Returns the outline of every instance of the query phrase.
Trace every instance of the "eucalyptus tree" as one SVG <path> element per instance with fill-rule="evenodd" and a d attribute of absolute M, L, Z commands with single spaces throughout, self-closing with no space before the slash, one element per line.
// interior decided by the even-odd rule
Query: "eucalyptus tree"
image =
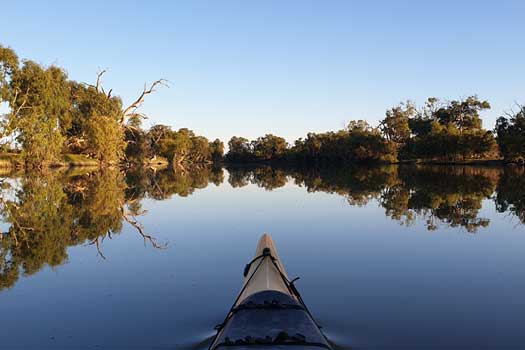
<path fill-rule="evenodd" d="M 14 133 L 22 149 L 22 155 L 27 166 L 33 168 L 39 168 L 60 159 L 63 145 L 65 140 L 64 133 L 72 124 L 72 112 L 70 100 L 71 94 L 70 86 L 65 71 L 60 68 L 52 66 L 46 68 L 35 62 L 26 59 L 19 69 L 13 70 L 9 85 L 11 100 L 9 101 L 10 111 L 5 117 L 5 130 L 7 134 Z"/>
<path fill-rule="evenodd" d="M 415 105 L 410 101 L 400 104 L 386 111 L 384 119 L 380 123 L 380 128 L 382 132 L 388 140 L 395 142 L 398 144 L 403 144 L 411 137 L 411 132 L 409 122 L 412 119 L 417 115 L 417 110 Z"/>
<path fill-rule="evenodd" d="M 230 161 L 235 161 L 248 160 L 253 157 L 252 148 L 249 140 L 243 137 L 234 136 L 228 141 L 228 146 L 229 150 L 225 158 Z"/>
<path fill-rule="evenodd" d="M 284 158 L 288 149 L 288 145 L 285 139 L 281 137 L 270 134 L 266 134 L 265 136 L 257 138 L 256 140 L 252 141 L 251 146 L 255 159 L 260 160 L 275 160 Z"/>
<path fill-rule="evenodd" d="M 525 107 L 520 105 L 518 111 L 509 113 L 506 115 L 498 118 L 496 125 L 495 130 L 500 151 L 507 162 L 518 162 L 525 163 Z"/>
<path fill-rule="evenodd" d="M 3 137 L 13 135 L 21 149 L 21 154 L 27 167 L 32 168 L 41 168 L 61 159 L 63 152 L 82 153 L 97 159 L 102 163 L 114 164 L 123 159 L 127 130 L 139 131 L 140 121 L 146 117 L 140 110 L 146 96 L 154 92 L 159 85 L 166 85 L 166 81 L 162 79 L 155 81 L 148 88 L 145 84 L 143 91 L 129 106 L 125 108 L 120 97 L 112 95 L 112 90 L 106 92 L 102 86 L 101 79 L 106 70 L 99 72 L 95 84 L 91 85 L 70 80 L 64 69 L 52 65 L 47 67 L 30 60 L 20 61 L 12 49 L 0 46 L 0 102 L 8 102 L 9 112 L 2 117 L 1 128 Z"/>
<path fill-rule="evenodd" d="M 219 139 L 215 139 L 214 141 L 209 143 L 210 153 L 211 151 L 211 157 L 213 162 L 217 162 L 222 160 L 224 153 L 224 143 Z"/>

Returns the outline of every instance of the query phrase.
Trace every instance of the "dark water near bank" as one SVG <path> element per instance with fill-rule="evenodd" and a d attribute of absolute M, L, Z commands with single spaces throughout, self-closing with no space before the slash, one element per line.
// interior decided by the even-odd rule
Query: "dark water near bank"
<path fill-rule="evenodd" d="M 213 335 L 213 327 L 220 323 L 239 290 L 244 264 L 251 259 L 258 238 L 264 231 L 272 234 L 290 276 L 302 276 L 297 285 L 308 305 L 332 342 L 355 349 L 517 349 L 525 346 L 525 171 L 515 168 L 436 167 L 413 166 L 327 170 L 263 168 L 170 170 L 133 172 L 78 170 L 26 176 L 14 174 L 3 176 L 1 212 L 3 218 L 0 263 L 0 349 L 206 349 L 205 339 Z"/>

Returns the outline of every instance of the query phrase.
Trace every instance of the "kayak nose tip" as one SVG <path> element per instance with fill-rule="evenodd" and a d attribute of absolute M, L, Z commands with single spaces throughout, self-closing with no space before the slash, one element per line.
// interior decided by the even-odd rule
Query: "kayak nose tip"
<path fill-rule="evenodd" d="M 266 239 L 272 239 L 271 235 L 268 233 L 263 233 L 262 237 L 261 235 L 261 240 Z"/>
<path fill-rule="evenodd" d="M 267 247 L 271 245 L 273 245 L 273 240 L 270 234 L 268 233 L 263 233 L 263 234 L 260 239 L 259 242 L 260 245 Z"/>

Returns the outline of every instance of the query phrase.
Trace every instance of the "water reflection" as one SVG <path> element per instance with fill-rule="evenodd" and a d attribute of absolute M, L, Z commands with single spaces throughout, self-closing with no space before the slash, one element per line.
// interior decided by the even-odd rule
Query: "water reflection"
<path fill-rule="evenodd" d="M 137 218 L 145 213 L 142 209 L 141 200 L 145 198 L 164 200 L 174 195 L 189 196 L 197 189 L 206 187 L 210 182 L 219 185 L 225 179 L 221 168 L 197 167 L 190 170 L 178 171 L 171 169 L 138 169 L 124 173 L 118 169 L 93 170 L 79 169 L 72 171 L 49 171 L 45 173 L 25 175 L 15 174 L 4 178 L 1 183 L 0 213 L 7 228 L 0 236 L 0 289 L 12 287 L 21 275 L 32 275 L 46 265 L 53 267 L 65 263 L 68 257 L 67 247 L 82 244 L 93 245 L 101 257 L 105 258 L 101 245 L 104 239 L 120 233 L 124 222 L 132 225 L 144 240 L 156 248 L 163 248 L 166 243 L 158 243 L 154 236 L 147 234 Z"/>
<path fill-rule="evenodd" d="M 518 218 L 522 224 L 525 223 L 525 170 L 522 166 L 521 168 L 510 168 L 505 171 L 498 182 L 495 199 L 497 211 L 502 213 L 509 212 Z"/>
<path fill-rule="evenodd" d="M 54 171 L 37 175 L 12 174 L 1 181 L 0 212 L 4 225 L 0 243 L 0 290 L 13 286 L 21 275 L 32 275 L 45 266 L 59 266 L 68 260 L 68 247 L 87 243 L 95 247 L 103 259 L 104 255 L 101 245 L 104 239 L 120 233 L 125 222 L 135 227 L 137 233 L 155 248 L 162 248 L 164 244 L 158 242 L 142 228 L 139 217 L 144 214 L 141 203 L 142 199 L 165 200 L 175 195 L 185 197 L 211 184 L 220 185 L 225 181 L 224 169 L 211 167 L 199 167 L 191 169 L 137 169 L 124 172 L 117 169 L 96 170 Z M 427 166 L 394 166 L 367 168 L 322 168 L 294 169 L 265 166 L 250 168 L 228 168 L 228 182 L 234 189 L 253 184 L 270 191 L 284 186 L 292 181 L 295 185 L 303 187 L 309 192 L 323 192 L 341 195 L 350 206 L 363 206 L 375 201 L 383 208 L 386 216 L 404 225 L 411 225 L 419 221 L 424 222 L 428 230 L 435 230 L 442 226 L 463 228 L 467 232 L 474 233 L 490 224 L 489 218 L 483 216 L 481 209 L 485 200 L 493 200 L 497 211 L 517 218 L 519 223 L 525 223 L 525 172 L 523 168 L 435 167 Z"/>
<path fill-rule="evenodd" d="M 308 192 L 320 192 L 335 193 L 344 197 L 350 206 L 365 206 L 372 200 L 377 201 L 385 210 L 385 215 L 405 225 L 410 225 L 419 220 L 424 221 L 428 230 L 436 230 L 441 225 L 452 227 L 460 227 L 471 233 L 489 225 L 490 220 L 480 215 L 483 200 L 494 199 L 500 212 L 509 212 L 519 217 L 522 222 L 525 208 L 523 196 L 525 187 L 523 170 L 510 168 L 450 167 L 428 166 L 388 166 L 368 168 L 277 169 L 270 167 L 261 167 L 249 170 L 245 168 L 241 169 L 229 168 L 230 177 L 229 182 L 234 187 L 241 187 L 251 183 L 269 190 L 284 186 L 290 177 L 296 185 L 305 186 Z M 498 195 L 493 197 L 496 190 Z"/>

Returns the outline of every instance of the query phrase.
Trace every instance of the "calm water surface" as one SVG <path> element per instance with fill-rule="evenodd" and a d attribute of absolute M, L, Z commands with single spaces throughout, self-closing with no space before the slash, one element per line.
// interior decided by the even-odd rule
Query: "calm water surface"
<path fill-rule="evenodd" d="M 3 220 L 0 250 L 0 349 L 205 349 L 214 326 L 221 322 L 240 288 L 244 264 L 251 259 L 258 237 L 265 232 L 272 234 L 289 275 L 302 277 L 296 284 L 314 315 L 334 344 L 355 349 L 505 349 L 517 349 L 525 347 L 525 172 L 521 169 L 458 167 L 408 167 L 321 169 L 236 168 L 120 172 L 79 170 L 27 176 L 12 174 L 3 177 L 1 212 Z"/>

